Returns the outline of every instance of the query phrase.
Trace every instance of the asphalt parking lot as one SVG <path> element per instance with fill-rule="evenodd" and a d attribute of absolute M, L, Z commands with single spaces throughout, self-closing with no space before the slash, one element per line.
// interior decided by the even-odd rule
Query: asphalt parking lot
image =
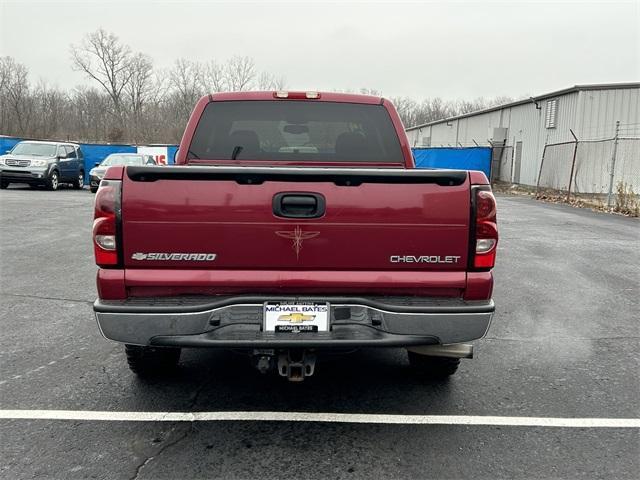
<path fill-rule="evenodd" d="M 218 351 L 185 351 L 178 376 L 143 383 L 128 372 L 121 346 L 105 341 L 99 334 L 90 308 L 95 296 L 94 267 L 90 238 L 93 194 L 65 189 L 56 193 L 13 186 L 0 192 L 0 409 L 135 412 L 220 412 L 257 411 L 408 415 L 430 415 L 640 419 L 639 228 L 638 220 L 514 197 L 498 198 L 501 239 L 494 298 L 498 309 L 487 338 L 476 342 L 476 359 L 463 361 L 459 372 L 448 382 L 425 383 L 412 376 L 402 350 L 362 351 L 348 357 L 329 358 L 318 366 L 316 375 L 301 384 L 290 384 L 278 377 L 262 377 L 233 353 Z M 12 478 L 612 478 L 637 478 L 640 467 L 640 429 L 632 428 L 484 425 L 291 422 L 287 421 L 213 421 L 207 422 L 51 420 L 0 418 L 0 478 Z"/>

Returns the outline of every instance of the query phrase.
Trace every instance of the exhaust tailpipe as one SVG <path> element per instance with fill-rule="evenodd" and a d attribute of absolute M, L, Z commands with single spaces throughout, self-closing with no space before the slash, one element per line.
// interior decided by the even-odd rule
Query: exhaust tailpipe
<path fill-rule="evenodd" d="M 407 350 L 421 355 L 454 358 L 473 358 L 473 345 L 469 344 L 450 344 L 446 345 L 429 345 L 412 347 L 408 347 Z"/>

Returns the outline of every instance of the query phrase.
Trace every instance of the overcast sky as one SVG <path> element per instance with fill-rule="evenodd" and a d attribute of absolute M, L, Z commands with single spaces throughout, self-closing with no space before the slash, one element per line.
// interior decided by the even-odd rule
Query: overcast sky
<path fill-rule="evenodd" d="M 640 80 L 640 1 L 567 2 L 472 2 L 334 2 L 330 3 L 292 2 L 199 2 L 91 1 L 66 2 L 60 1 L 0 0 L 0 55 L 8 55 L 27 65 L 34 81 L 40 78 L 66 89 L 89 81 L 70 67 L 69 44 L 81 42 L 82 36 L 101 27 L 116 34 L 134 50 L 149 54 L 158 68 L 167 68 L 178 56 L 195 60 L 224 59 L 233 55 L 251 55 L 260 69 L 286 77 L 290 90 L 375 88 L 387 96 L 405 95 L 419 98 L 439 96 L 448 99 L 544 93 L 576 84 L 635 81 Z"/>

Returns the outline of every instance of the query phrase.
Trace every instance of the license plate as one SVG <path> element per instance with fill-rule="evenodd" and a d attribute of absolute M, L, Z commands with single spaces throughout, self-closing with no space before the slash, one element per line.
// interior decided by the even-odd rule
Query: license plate
<path fill-rule="evenodd" d="M 266 302 L 264 306 L 264 331 L 271 332 L 291 332 L 295 333 L 306 332 L 325 332 L 329 330 L 329 303 L 310 302 L 306 303 L 292 302 Z"/>

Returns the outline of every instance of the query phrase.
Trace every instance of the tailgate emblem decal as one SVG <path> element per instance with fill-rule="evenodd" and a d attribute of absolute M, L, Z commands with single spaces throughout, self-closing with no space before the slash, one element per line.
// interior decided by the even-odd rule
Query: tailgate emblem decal
<path fill-rule="evenodd" d="M 321 232 L 303 232 L 300 226 L 296 226 L 293 231 L 275 231 L 276 235 L 280 236 L 280 237 L 292 240 L 292 247 L 296 254 L 296 257 L 299 261 L 299 255 L 302 248 L 303 241 L 317 237 Z"/>

